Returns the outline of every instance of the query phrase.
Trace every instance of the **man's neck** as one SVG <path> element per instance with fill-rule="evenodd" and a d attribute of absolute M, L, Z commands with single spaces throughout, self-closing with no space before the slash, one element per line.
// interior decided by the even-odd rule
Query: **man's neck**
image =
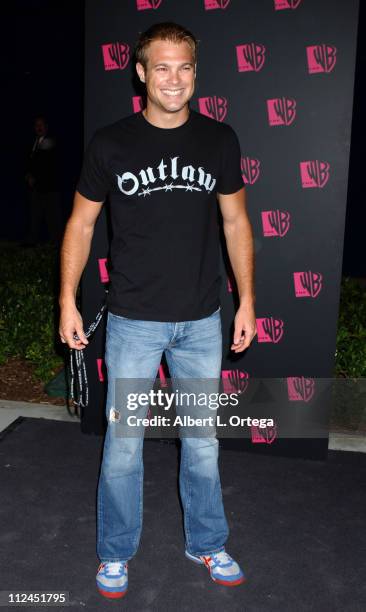
<path fill-rule="evenodd" d="M 175 128 L 185 123 L 188 119 L 190 112 L 188 104 L 183 108 L 179 111 L 175 113 L 171 113 L 158 110 L 148 104 L 146 108 L 141 112 L 147 121 L 156 127 L 167 129 Z"/>

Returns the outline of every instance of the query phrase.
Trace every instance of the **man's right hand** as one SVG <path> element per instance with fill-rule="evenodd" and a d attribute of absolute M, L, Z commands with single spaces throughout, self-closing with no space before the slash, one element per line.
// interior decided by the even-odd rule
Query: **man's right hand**
<path fill-rule="evenodd" d="M 70 348 L 81 350 L 90 342 L 87 339 L 83 330 L 83 323 L 81 315 L 74 304 L 61 306 L 61 309 L 59 331 L 61 342 L 67 343 Z M 74 336 L 75 332 L 79 338 L 79 340 L 74 340 Z"/>

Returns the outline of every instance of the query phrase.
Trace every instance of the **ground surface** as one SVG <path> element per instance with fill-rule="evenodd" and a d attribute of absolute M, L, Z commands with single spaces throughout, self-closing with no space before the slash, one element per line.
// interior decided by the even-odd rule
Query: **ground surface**
<path fill-rule="evenodd" d="M 61 397 L 52 397 L 43 392 L 44 384 L 33 376 L 34 366 L 24 359 L 17 357 L 10 357 L 5 364 L 0 365 L 0 398 L 10 400 L 52 404 L 57 405 L 65 405 L 65 398 Z"/>

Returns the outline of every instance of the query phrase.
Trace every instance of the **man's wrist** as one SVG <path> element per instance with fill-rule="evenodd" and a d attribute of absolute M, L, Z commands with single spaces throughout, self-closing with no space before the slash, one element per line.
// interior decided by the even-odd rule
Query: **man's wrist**
<path fill-rule="evenodd" d="M 250 295 L 241 296 L 239 300 L 240 302 L 240 307 L 254 307 L 256 298 L 254 294 L 250 294 Z"/>
<path fill-rule="evenodd" d="M 60 307 L 71 306 L 75 306 L 76 304 L 76 297 L 74 293 L 70 294 L 60 294 L 59 301 L 59 305 Z"/>

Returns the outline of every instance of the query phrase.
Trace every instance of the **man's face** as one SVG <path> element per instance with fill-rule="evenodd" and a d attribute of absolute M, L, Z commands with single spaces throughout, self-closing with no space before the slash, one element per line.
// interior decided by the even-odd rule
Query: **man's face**
<path fill-rule="evenodd" d="M 46 136 L 45 135 L 47 131 L 47 126 L 44 121 L 45 120 L 39 119 L 38 118 L 35 122 L 34 126 L 35 132 L 38 137 L 42 136 Z"/>
<path fill-rule="evenodd" d="M 191 48 L 187 42 L 183 42 L 176 44 L 169 41 L 156 40 L 150 43 L 147 52 L 147 66 L 146 71 L 140 63 L 136 63 L 136 68 L 139 75 L 140 79 L 146 83 L 147 93 L 150 103 L 156 107 L 167 112 L 178 112 L 186 105 L 194 93 L 195 75 L 195 66 L 193 61 Z"/>

